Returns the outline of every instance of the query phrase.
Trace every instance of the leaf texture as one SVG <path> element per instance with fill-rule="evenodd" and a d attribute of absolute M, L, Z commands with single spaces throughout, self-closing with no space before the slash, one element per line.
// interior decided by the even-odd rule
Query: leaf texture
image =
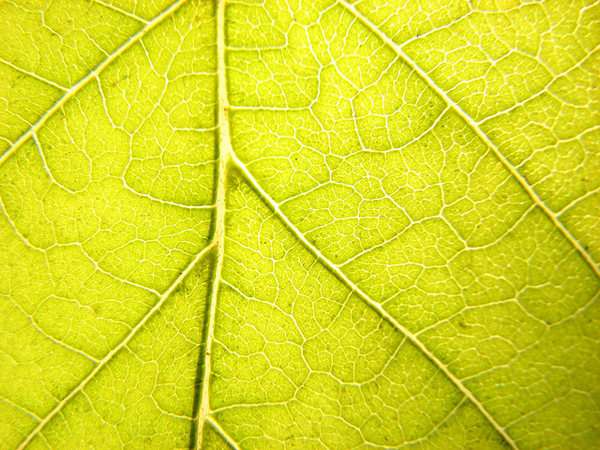
<path fill-rule="evenodd" d="M 600 443 L 600 2 L 561 2 L 397 0 L 226 1 L 186 0 L 6 0 L 0 4 L 0 276 L 0 449 L 388 449 L 593 449 Z"/>

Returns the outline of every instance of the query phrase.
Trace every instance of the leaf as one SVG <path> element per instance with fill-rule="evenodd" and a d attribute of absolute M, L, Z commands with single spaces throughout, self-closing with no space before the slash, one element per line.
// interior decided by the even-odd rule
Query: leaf
<path fill-rule="evenodd" d="M 0 99 L 0 201 L 0 449 L 164 448 L 243 449 L 465 449 L 591 449 L 600 443 L 600 308 L 600 58 L 600 3 L 578 2 L 313 0 L 308 2 L 157 0 L 33 0 L 0 2 Z"/>

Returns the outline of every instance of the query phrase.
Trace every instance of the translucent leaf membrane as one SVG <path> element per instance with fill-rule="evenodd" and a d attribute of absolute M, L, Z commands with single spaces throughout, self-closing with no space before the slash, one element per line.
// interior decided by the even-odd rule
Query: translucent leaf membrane
<path fill-rule="evenodd" d="M 198 264 L 134 335 L 90 380 L 86 385 L 77 392 L 31 443 L 31 448 L 159 448 L 188 449 L 194 414 L 195 399 L 199 394 L 199 374 L 198 359 L 204 350 L 203 344 L 205 316 L 210 288 L 211 260 L 207 258 Z"/>
<path fill-rule="evenodd" d="M 600 309 L 600 150 L 598 137 L 600 9 L 599 3 L 339 0 L 250 2 L 83 0 L 43 2 L 3 2 L 0 6 L 0 260 L 0 449 L 390 449 L 592 449 L 600 443 Z"/>

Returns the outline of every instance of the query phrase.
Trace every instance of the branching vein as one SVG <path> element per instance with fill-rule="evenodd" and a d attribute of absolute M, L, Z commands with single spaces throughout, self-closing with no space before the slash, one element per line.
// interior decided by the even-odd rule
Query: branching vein
<path fill-rule="evenodd" d="M 236 164 L 245 175 L 249 182 L 276 213 L 277 215 L 303 244 L 327 267 L 334 273 L 353 291 L 397 329 L 401 332 L 449 378 L 453 383 L 479 410 L 510 446 L 514 449 L 518 449 L 515 443 L 500 424 L 494 419 L 484 406 L 464 384 L 419 340 L 416 336 L 403 326 L 383 308 L 381 304 L 372 299 L 352 281 L 334 264 L 317 249 L 281 211 L 278 204 L 266 193 L 247 168 L 233 153 L 232 158 Z"/>
<path fill-rule="evenodd" d="M 459 115 L 473 130 L 482 141 L 491 149 L 502 164 L 517 181 L 535 203 L 546 215 L 592 269 L 600 279 L 600 267 L 588 252 L 575 238 L 558 217 L 544 202 L 533 188 L 499 149 L 495 143 L 489 138 L 474 119 L 470 116 L 440 87 L 434 81 L 408 54 L 388 36 L 383 33 L 377 26 L 362 14 L 352 5 L 345 0 L 335 0 L 361 22 L 387 45 L 416 73 Z"/>
<path fill-rule="evenodd" d="M 165 10 L 149 22 L 138 32 L 105 59 L 93 70 L 66 91 L 64 95 L 36 122 L 18 139 L 12 145 L 0 158 L 0 166 L 25 142 L 35 133 L 58 111 L 62 109 L 69 99 L 79 92 L 92 80 L 99 76 L 103 71 L 107 67 L 117 59 L 121 55 L 146 35 L 154 28 L 164 20 L 180 8 L 187 0 L 178 0 Z"/>

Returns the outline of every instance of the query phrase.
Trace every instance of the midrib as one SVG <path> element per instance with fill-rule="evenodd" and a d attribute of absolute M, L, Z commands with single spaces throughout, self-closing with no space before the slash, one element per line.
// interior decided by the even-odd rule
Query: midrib
<path fill-rule="evenodd" d="M 202 387 L 202 397 L 198 415 L 196 448 L 201 449 L 203 425 L 207 422 L 218 425 L 215 430 L 231 445 L 237 450 L 237 446 L 210 414 L 210 380 L 212 357 L 211 349 L 214 338 L 214 330 L 218 289 L 223 259 L 225 231 L 224 227 L 227 165 L 230 161 L 242 171 L 249 182 L 280 219 L 318 260 L 332 271 L 354 292 L 404 335 L 444 373 L 451 381 L 475 406 L 497 431 L 511 448 L 518 449 L 514 441 L 496 421 L 477 398 L 473 394 L 416 336 L 403 326 L 378 303 L 372 299 L 316 248 L 290 220 L 284 215 L 279 206 L 262 187 L 234 152 L 231 146 L 228 115 L 229 107 L 227 96 L 225 53 L 225 0 L 219 0 L 217 16 L 218 42 L 218 81 L 219 125 L 220 129 L 219 138 L 220 156 L 215 233 L 213 243 L 218 249 L 219 255 L 215 272 L 211 299 Z"/>
<path fill-rule="evenodd" d="M 219 285 L 224 257 L 226 197 L 226 187 L 227 167 L 231 159 L 232 151 L 229 126 L 227 89 L 225 67 L 225 0 L 217 0 L 217 35 L 218 111 L 219 143 L 219 159 L 214 234 L 211 245 L 215 246 L 218 252 L 210 300 L 205 347 L 204 362 L 204 369 L 201 381 L 201 393 L 200 406 L 198 411 L 197 424 L 196 449 L 201 449 L 203 434 L 206 422 L 215 423 L 210 418 L 210 377 L 212 370 L 212 344 L 214 340 L 215 323 Z M 212 425 L 218 433 L 228 440 L 221 427 Z"/>

